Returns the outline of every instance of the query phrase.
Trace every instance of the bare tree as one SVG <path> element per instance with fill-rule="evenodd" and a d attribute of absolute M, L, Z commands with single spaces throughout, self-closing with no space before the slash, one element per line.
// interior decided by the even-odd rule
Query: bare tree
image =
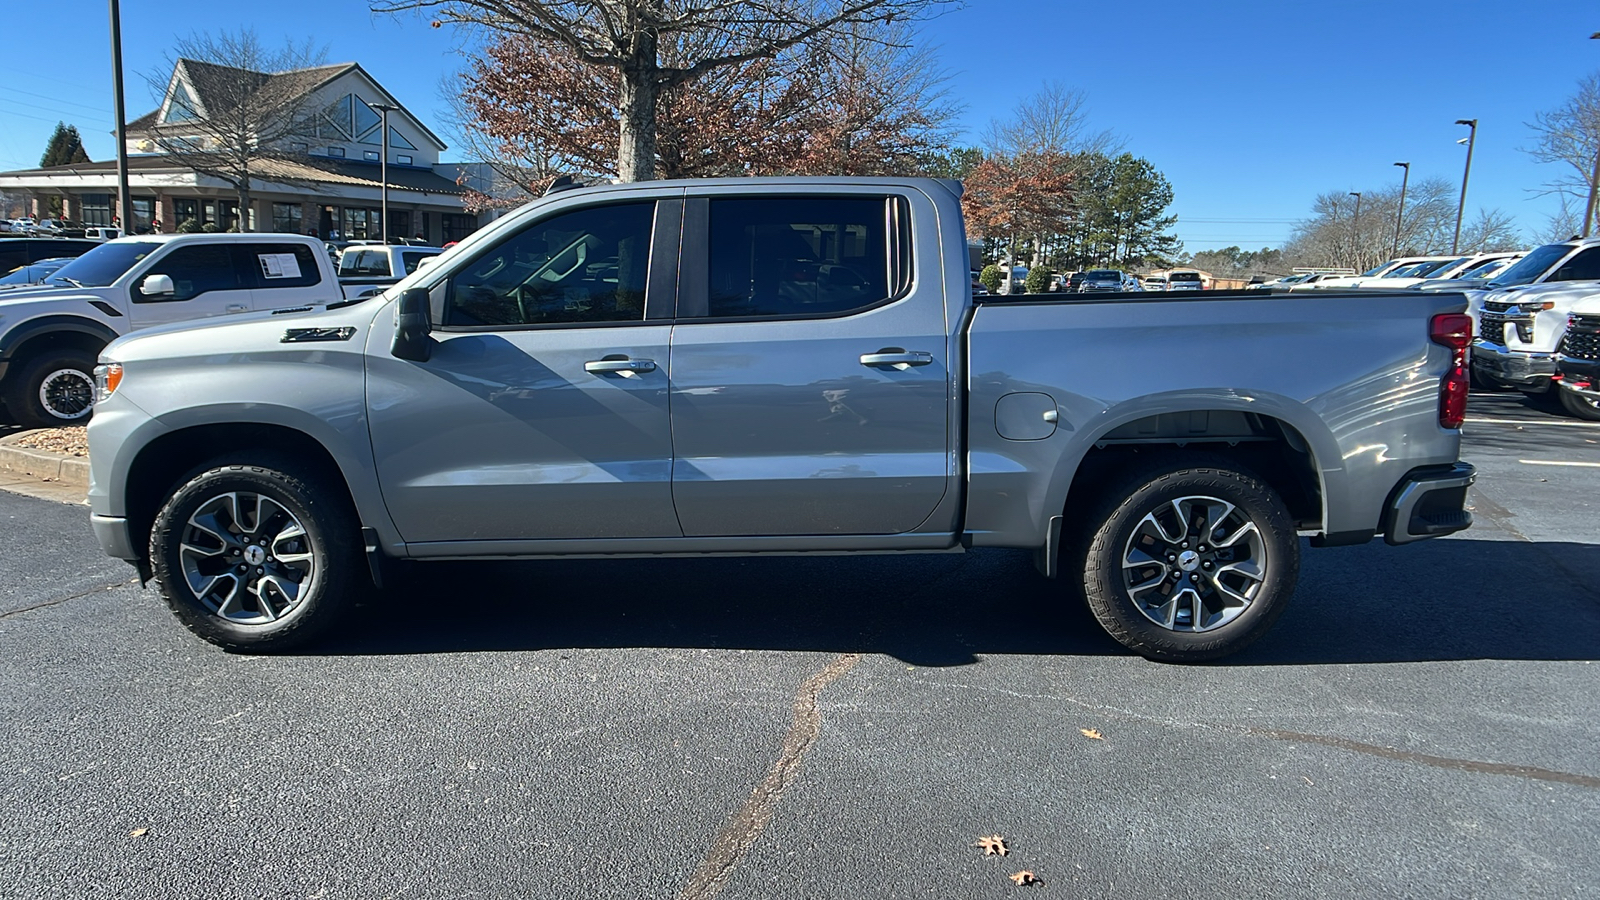
<path fill-rule="evenodd" d="M 1389 259 L 1395 240 L 1395 226 L 1399 194 L 1399 184 L 1362 190 L 1360 218 L 1356 220 L 1354 199 L 1345 191 L 1330 191 L 1316 197 L 1310 217 L 1298 223 L 1290 241 L 1283 247 L 1286 263 L 1296 266 L 1347 266 L 1362 272 Z M 1407 194 L 1399 241 L 1400 255 L 1441 255 L 1447 253 L 1452 242 L 1458 186 L 1445 178 L 1431 177 L 1412 181 Z M 1463 254 L 1521 247 L 1523 238 L 1509 215 L 1498 209 L 1480 209 L 1475 219 L 1465 223 L 1459 249 Z"/>
<path fill-rule="evenodd" d="M 251 28 L 236 32 L 196 33 L 179 40 L 168 57 L 168 67 L 145 76 L 161 108 L 148 133 L 151 140 L 174 161 L 201 174 L 220 179 L 235 190 L 240 208 L 240 231 L 248 231 L 251 188 L 269 161 L 299 162 L 307 157 L 292 150 L 294 139 L 302 139 L 310 116 L 311 90 L 327 73 L 314 68 L 324 61 L 324 51 L 309 43 L 267 47 Z M 309 182 L 280 170 L 271 173 L 272 182 L 308 187 Z"/>
<path fill-rule="evenodd" d="M 437 17 L 434 23 L 452 22 L 566 46 L 583 65 L 617 73 L 619 120 L 617 171 L 623 182 L 653 179 L 657 164 L 657 110 L 663 92 L 720 68 L 768 58 L 845 25 L 910 20 L 956 0 L 846 0 L 830 3 L 823 0 L 379 0 L 371 7 L 378 12 L 424 11 Z M 694 53 L 674 62 L 664 58 L 664 44 L 696 48 Z"/>
<path fill-rule="evenodd" d="M 1098 154 L 1109 157 L 1117 155 L 1122 150 L 1122 142 L 1109 130 L 1096 131 L 1090 128 L 1086 109 L 1087 97 L 1082 91 L 1068 87 L 1062 82 L 1053 81 L 1045 83 L 1037 93 L 1019 103 L 1007 118 L 991 120 L 984 134 L 985 149 L 992 155 L 1014 156 L 1044 153 Z"/>
<path fill-rule="evenodd" d="M 1600 71 L 1579 80 L 1577 91 L 1561 106 L 1549 111 L 1537 113 L 1529 126 L 1536 134 L 1536 144 L 1528 151 L 1538 162 L 1558 164 L 1560 173 L 1544 186 L 1542 193 L 1552 193 L 1564 199 L 1574 199 L 1581 205 L 1588 203 L 1596 188 L 1595 179 L 1600 173 Z M 1586 223 L 1580 221 L 1579 228 L 1583 229 Z"/>

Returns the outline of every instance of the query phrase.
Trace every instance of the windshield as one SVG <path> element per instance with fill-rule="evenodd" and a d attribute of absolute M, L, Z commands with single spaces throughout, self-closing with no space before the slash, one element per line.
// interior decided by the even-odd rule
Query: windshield
<path fill-rule="evenodd" d="M 1420 277 L 1435 273 L 1463 262 L 1465 258 L 1450 259 L 1426 262 L 1409 267 L 1410 271 L 1406 277 Z M 1394 272 L 1385 277 L 1398 277 Z"/>
<path fill-rule="evenodd" d="M 1527 254 L 1522 260 L 1493 279 L 1494 284 L 1504 286 L 1524 285 L 1532 283 L 1543 275 L 1574 249 L 1572 245 L 1562 243 L 1542 246 Z"/>
<path fill-rule="evenodd" d="M 140 261 L 160 247 L 157 242 L 131 241 L 125 243 L 120 241 L 102 244 L 72 261 L 46 280 L 47 284 L 68 286 L 101 287 L 110 285 Z"/>
<path fill-rule="evenodd" d="M 1517 262 L 1518 257 L 1511 257 L 1492 260 L 1479 264 L 1458 277 L 1464 280 L 1481 280 L 1490 278 L 1506 269 Z"/>
<path fill-rule="evenodd" d="M 1360 274 L 1364 277 L 1367 276 L 1377 276 L 1393 263 L 1392 261 L 1379 265 Z"/>

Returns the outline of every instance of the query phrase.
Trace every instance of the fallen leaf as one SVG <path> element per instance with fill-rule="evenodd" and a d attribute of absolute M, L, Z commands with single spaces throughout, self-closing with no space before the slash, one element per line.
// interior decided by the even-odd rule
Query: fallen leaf
<path fill-rule="evenodd" d="M 1104 740 L 1102 733 L 1096 729 L 1080 729 L 1080 732 L 1087 738 L 1094 740 Z"/>
<path fill-rule="evenodd" d="M 141 827 L 131 831 L 129 834 L 130 837 L 141 837 L 147 834 L 149 830 L 148 827 Z"/>
<path fill-rule="evenodd" d="M 984 837 L 980 837 L 974 845 L 983 849 L 986 855 L 995 855 L 1004 856 L 1009 853 L 1009 849 L 999 834 Z"/>
<path fill-rule="evenodd" d="M 1008 876 L 1018 886 L 1038 885 L 1042 883 L 1032 871 L 1024 870 Z"/>

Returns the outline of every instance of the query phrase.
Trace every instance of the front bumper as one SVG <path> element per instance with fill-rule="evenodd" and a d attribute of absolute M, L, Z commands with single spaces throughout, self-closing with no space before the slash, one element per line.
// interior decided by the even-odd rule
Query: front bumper
<path fill-rule="evenodd" d="M 134 548 L 127 520 L 122 517 L 103 516 L 91 514 L 91 525 L 94 533 L 104 552 L 111 557 L 128 561 L 137 561 L 141 556 Z"/>
<path fill-rule="evenodd" d="M 1385 510 L 1384 534 L 1387 544 L 1398 545 L 1466 530 L 1472 523 L 1471 513 L 1465 509 L 1466 492 L 1475 479 L 1475 468 L 1470 464 L 1458 462 L 1450 466 L 1430 467 L 1414 470 L 1396 487 Z"/>
<path fill-rule="evenodd" d="M 1481 341 L 1473 342 L 1471 357 L 1473 369 L 1481 376 L 1506 384 L 1541 390 L 1549 387 L 1550 381 L 1556 370 L 1556 354 L 1511 350 L 1502 345 Z"/>
<path fill-rule="evenodd" d="M 1561 378 L 1557 383 L 1562 390 L 1593 399 L 1600 399 L 1600 361 L 1564 356 L 1559 358 L 1558 367 Z"/>

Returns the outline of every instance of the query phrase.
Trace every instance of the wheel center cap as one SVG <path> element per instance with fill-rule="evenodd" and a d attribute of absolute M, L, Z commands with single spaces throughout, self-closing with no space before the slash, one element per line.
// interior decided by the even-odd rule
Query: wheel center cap
<path fill-rule="evenodd" d="M 1179 554 L 1177 562 L 1180 568 L 1185 572 L 1195 572 L 1200 566 L 1200 557 L 1195 551 L 1189 550 Z"/>
<path fill-rule="evenodd" d="M 251 545 L 246 548 L 244 552 L 244 559 L 247 564 L 254 566 L 259 565 L 265 561 L 266 553 L 263 547 L 256 545 Z"/>

